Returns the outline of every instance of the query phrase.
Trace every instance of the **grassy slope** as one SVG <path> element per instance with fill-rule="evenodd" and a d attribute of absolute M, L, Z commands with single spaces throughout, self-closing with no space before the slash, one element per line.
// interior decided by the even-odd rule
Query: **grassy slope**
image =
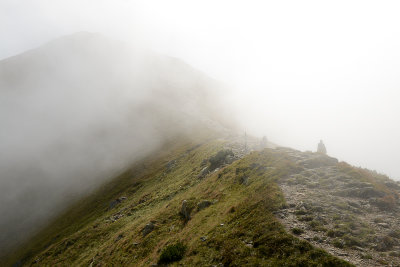
<path fill-rule="evenodd" d="M 347 266 L 348 264 L 310 245 L 285 232 L 282 226 L 271 213 L 284 204 L 284 199 L 275 181 L 281 177 L 297 171 L 298 167 L 286 159 L 285 154 L 271 150 L 260 152 L 254 152 L 242 159 L 200 180 L 196 177 L 201 169 L 201 162 L 223 148 L 225 141 L 215 140 L 201 144 L 188 141 L 170 145 L 164 149 L 162 154 L 154 155 L 138 163 L 90 196 L 75 205 L 13 255 L 5 265 L 23 259 L 23 264 L 37 264 L 41 266 L 64 266 L 79 265 L 106 266 L 113 265 L 136 266 L 147 266 L 158 261 L 162 248 L 177 241 L 181 241 L 188 246 L 185 256 L 178 264 L 188 266 L 209 266 L 220 263 L 233 266 Z M 194 208 L 190 219 L 186 224 L 180 216 L 179 211 L 183 200 L 188 200 L 189 205 L 195 206 L 201 200 L 211 200 L 214 204 L 200 211 Z M 125 195 L 127 200 L 108 211 L 109 201 Z M 144 237 L 141 231 L 149 221 L 155 222 L 155 230 Z M 166 166 L 170 160 L 176 160 L 174 166 L 168 170 Z M 109 218 L 118 214 L 123 216 L 113 223 Z M 248 178 L 246 184 L 239 183 L 244 176 Z M 199 237 L 207 237 L 204 242 Z"/>
<path fill-rule="evenodd" d="M 366 169 L 358 168 L 352 166 L 341 161 L 338 165 L 339 169 L 350 176 L 355 181 L 357 181 L 371 184 L 374 189 L 375 190 L 383 195 L 382 197 L 378 198 L 375 204 L 383 210 L 389 210 L 396 209 L 398 206 L 399 193 L 398 186 L 394 181 L 390 179 L 385 175 L 379 174 L 375 172 L 370 171 Z"/>

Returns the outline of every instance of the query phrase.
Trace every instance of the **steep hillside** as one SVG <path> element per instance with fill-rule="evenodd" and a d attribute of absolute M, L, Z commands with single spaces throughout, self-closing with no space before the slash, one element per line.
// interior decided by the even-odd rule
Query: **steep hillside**
<path fill-rule="evenodd" d="M 200 129 L 217 129 L 221 131 L 227 126 L 219 96 L 222 85 L 178 59 L 158 54 L 136 46 L 107 38 L 99 34 L 81 32 L 59 38 L 32 50 L 0 61 L 0 149 L 2 153 L 0 161 L 0 233 L 0 256 L 14 245 L 23 240 L 50 218 L 54 217 L 74 200 L 86 194 L 133 162 L 159 149 L 166 140 Z"/>
<path fill-rule="evenodd" d="M 165 145 L 160 151 L 139 162 L 86 198 L 77 203 L 7 259 L 5 264 L 49 266 L 108 266 L 112 265 L 133 266 L 145 266 L 169 263 L 187 266 L 349 266 L 350 265 L 288 232 L 274 215 L 287 207 L 284 196 L 278 185 L 279 181 L 304 171 L 304 166 L 296 163 L 286 151 L 268 148 L 258 152 L 245 151 L 242 138 L 232 136 L 221 139 L 210 136 L 193 141 L 183 139 Z"/>

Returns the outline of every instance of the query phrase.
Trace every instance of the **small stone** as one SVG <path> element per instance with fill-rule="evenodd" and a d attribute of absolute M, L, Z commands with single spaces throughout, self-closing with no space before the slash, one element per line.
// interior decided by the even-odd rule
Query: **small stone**
<path fill-rule="evenodd" d="M 118 235 L 118 236 L 115 241 L 118 241 L 123 238 L 123 234 L 122 234 Z"/>
<path fill-rule="evenodd" d="M 204 178 L 210 171 L 208 167 L 204 167 L 201 171 L 199 175 L 198 174 L 198 178 Z"/>

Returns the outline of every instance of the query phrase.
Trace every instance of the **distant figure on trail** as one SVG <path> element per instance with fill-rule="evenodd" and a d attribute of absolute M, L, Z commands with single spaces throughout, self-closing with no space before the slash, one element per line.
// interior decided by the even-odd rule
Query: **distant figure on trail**
<path fill-rule="evenodd" d="M 318 145 L 317 152 L 318 153 L 326 155 L 327 151 L 326 152 L 326 148 L 322 140 L 321 139 Z"/>
<path fill-rule="evenodd" d="M 260 144 L 262 150 L 263 149 L 267 147 L 267 145 L 268 141 L 266 136 L 263 136 L 263 137 Z"/>

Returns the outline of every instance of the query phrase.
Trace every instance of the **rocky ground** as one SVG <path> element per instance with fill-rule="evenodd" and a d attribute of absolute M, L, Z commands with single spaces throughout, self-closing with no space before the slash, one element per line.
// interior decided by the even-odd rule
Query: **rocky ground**
<path fill-rule="evenodd" d="M 359 266 L 400 266 L 400 203 L 398 197 L 400 193 L 400 184 L 374 172 L 362 170 L 368 174 L 367 178 L 361 175 L 357 176 L 347 173 L 344 163 L 339 163 L 337 159 L 311 152 L 302 152 L 287 148 L 277 147 L 269 142 L 265 147 L 277 149 L 286 152 L 290 160 L 303 167 L 299 173 L 279 179 L 279 184 L 287 202 L 286 206 L 276 214 L 288 231 L 336 256 Z M 247 147 L 244 146 L 245 140 L 243 136 L 235 139 L 231 138 L 225 148 L 230 149 L 234 152 L 236 159 L 241 158 L 253 150 L 259 150 L 263 148 L 259 140 L 252 138 L 247 138 Z M 397 197 L 389 208 L 380 202 L 391 194 Z"/>
<path fill-rule="evenodd" d="M 353 173 L 347 173 L 345 163 L 338 163 L 336 159 L 314 153 L 304 153 L 290 149 L 278 148 L 286 151 L 291 159 L 304 168 L 297 174 L 282 178 L 279 183 L 288 204 L 279 211 L 276 215 L 290 232 L 333 254 L 358 266 L 400 266 L 400 218 L 398 194 L 400 190 L 399 183 L 394 182 L 383 176 L 364 170 L 360 170 L 361 175 L 365 173 L 367 177 Z M 385 205 L 387 201 L 391 205 Z"/>

